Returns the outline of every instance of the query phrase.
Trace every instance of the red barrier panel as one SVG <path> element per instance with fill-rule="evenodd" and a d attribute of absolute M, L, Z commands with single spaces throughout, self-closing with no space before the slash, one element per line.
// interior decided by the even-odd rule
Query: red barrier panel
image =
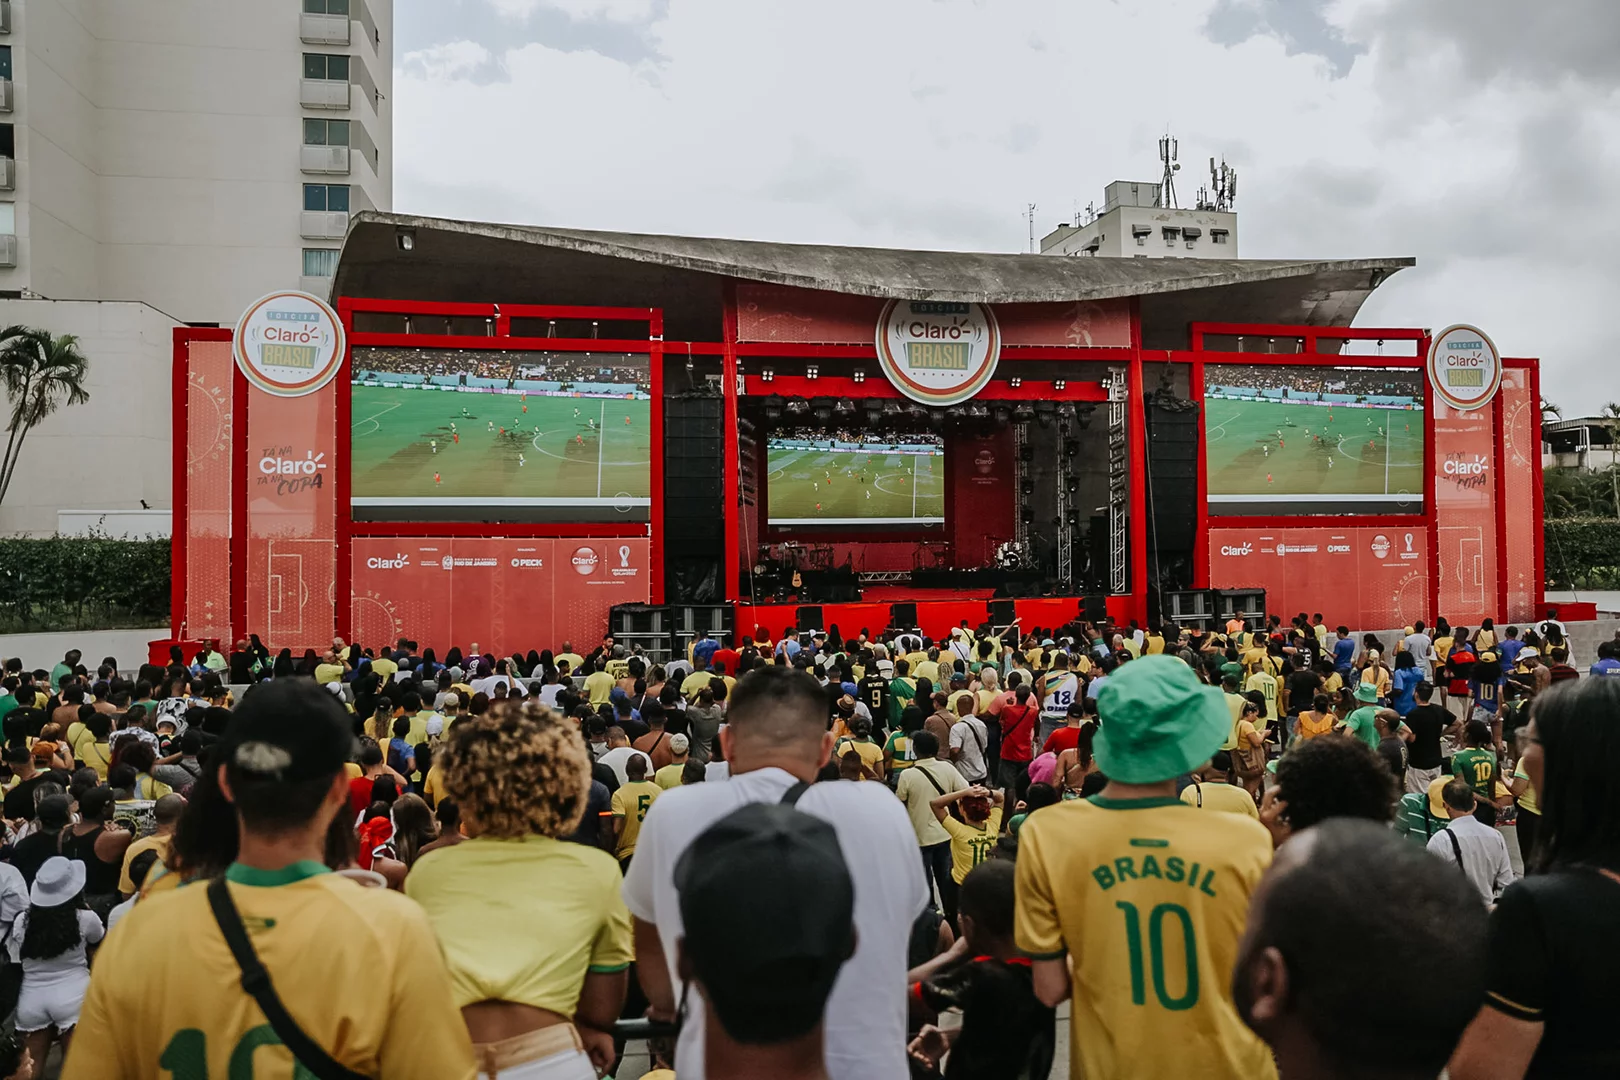
<path fill-rule="evenodd" d="M 1266 588 L 1267 607 L 1273 613 L 1289 616 L 1301 611 L 1325 613 L 1330 622 L 1375 628 L 1400 627 L 1424 617 L 1429 607 L 1428 534 L 1422 527 L 1406 529 L 1325 525 L 1280 528 L 1248 527 L 1213 529 L 1208 532 L 1210 579 L 1214 588 Z"/>

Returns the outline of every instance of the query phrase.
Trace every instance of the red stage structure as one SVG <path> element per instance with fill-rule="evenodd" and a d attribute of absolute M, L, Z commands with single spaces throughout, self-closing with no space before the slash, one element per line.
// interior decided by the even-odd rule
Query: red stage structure
<path fill-rule="evenodd" d="M 1500 389 L 1479 409 L 1446 404 L 1428 371 L 1429 331 L 1346 327 L 1364 297 L 1410 260 L 1299 262 L 1076 259 L 815 247 L 523 229 L 364 213 L 351 231 L 333 288 L 346 341 L 343 369 L 316 392 L 281 397 L 248 380 L 233 358 L 230 330 L 182 329 L 175 332 L 174 636 L 188 640 L 259 633 L 273 648 L 321 647 L 335 634 L 373 646 L 398 638 L 506 652 L 595 642 L 617 604 L 669 606 L 674 630 L 801 626 L 804 607 L 847 632 L 890 626 L 896 602 L 925 634 L 985 620 L 991 597 L 1006 596 L 1025 626 L 1058 626 L 1084 612 L 1147 620 L 1179 593 L 1263 588 L 1269 609 L 1379 629 L 1442 613 L 1458 623 L 1534 617 L 1541 601 L 1539 395 L 1535 360 L 1500 360 Z M 418 401 L 502 407 L 535 395 L 613 399 L 606 389 L 555 375 L 609 364 L 644 369 L 649 425 L 646 497 L 607 505 L 598 444 L 596 493 L 571 514 L 565 499 L 473 498 L 445 508 L 436 471 L 425 500 L 356 500 L 355 476 L 416 475 L 426 441 L 444 432 L 399 426 Z M 1250 400 L 1312 407 L 1370 408 L 1356 384 L 1385 369 L 1422 384 L 1421 421 L 1421 482 L 1395 490 L 1386 436 L 1383 505 L 1268 504 L 1260 514 L 1233 513 L 1210 492 L 1208 392 L 1270 367 L 1314 391 L 1258 389 Z M 910 440 L 939 450 L 904 467 L 937 487 L 943 511 L 908 519 L 815 521 L 770 510 L 798 480 L 771 465 L 788 433 L 823 432 L 811 455 L 864 446 L 878 459 Z M 409 382 L 406 413 L 356 416 L 355 394 Z M 408 448 L 362 475 L 353 446 L 386 433 Z M 523 452 L 557 458 L 538 435 L 488 460 L 521 484 Z M 943 327 L 978 335 L 973 344 L 924 341 Z M 590 427 L 569 453 L 608 438 Z"/>

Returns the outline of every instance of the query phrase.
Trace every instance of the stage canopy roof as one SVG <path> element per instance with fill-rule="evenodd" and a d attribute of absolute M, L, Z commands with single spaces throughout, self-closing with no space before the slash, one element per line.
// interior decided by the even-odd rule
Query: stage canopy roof
<path fill-rule="evenodd" d="M 721 289 L 726 278 L 875 297 L 997 303 L 1070 301 L 1141 297 L 1146 348 L 1185 348 L 1188 322 L 1207 321 L 1348 325 L 1372 290 L 1414 259 L 1293 260 L 1114 259 L 847 247 L 563 229 L 438 219 L 367 211 L 354 217 L 334 279 L 333 297 L 664 307 L 668 339 L 718 339 Z M 411 235 L 410 251 L 397 241 L 403 231 Z"/>

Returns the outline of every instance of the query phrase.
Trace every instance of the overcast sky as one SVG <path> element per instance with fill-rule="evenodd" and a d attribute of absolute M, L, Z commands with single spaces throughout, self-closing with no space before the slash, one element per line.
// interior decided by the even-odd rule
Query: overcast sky
<path fill-rule="evenodd" d="M 1620 286 L 1620 214 L 1611 191 L 1620 149 L 1620 0 L 744 0 L 396 0 L 395 207 L 402 212 L 509 222 L 824 243 L 1009 251 L 1027 248 L 1026 203 L 1037 203 L 1037 236 L 1086 207 L 1112 179 L 1158 180 L 1156 139 L 1168 126 L 1180 140 L 1182 206 L 1207 179 L 1208 157 L 1221 154 L 1240 172 L 1239 245 L 1244 258 L 1416 256 L 1419 266 L 1398 274 L 1364 306 L 1358 325 L 1480 324 L 1506 354 L 1543 357 L 1543 392 L 1573 416 L 1620 395 L 1620 372 L 1596 317 L 1612 313 Z"/>

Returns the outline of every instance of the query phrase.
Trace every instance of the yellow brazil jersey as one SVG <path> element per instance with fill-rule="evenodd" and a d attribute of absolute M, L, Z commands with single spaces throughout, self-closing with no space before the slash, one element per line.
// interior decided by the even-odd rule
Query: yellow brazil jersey
<path fill-rule="evenodd" d="M 664 790 L 656 783 L 651 780 L 621 785 L 613 794 L 611 802 L 611 815 L 624 819 L 623 829 L 620 833 L 617 848 L 618 858 L 623 859 L 633 854 L 641 825 L 652 803 Z"/>
<path fill-rule="evenodd" d="M 967 824 L 948 815 L 940 822 L 950 836 L 952 862 L 952 879 L 959 884 L 972 869 L 988 859 L 998 840 L 1003 811 L 1001 807 L 993 807 L 989 819 L 977 825 Z"/>
<path fill-rule="evenodd" d="M 1165 649 L 1165 640 L 1162 635 L 1151 633 L 1147 635 L 1144 655 L 1158 655 L 1164 653 Z"/>
<path fill-rule="evenodd" d="M 1173 797 L 1121 800 L 1102 797 L 1060 803 L 1026 819 L 1021 829 L 1016 888 L 1015 935 L 1019 948 L 1040 960 L 1069 956 L 1072 989 L 1071 1078 L 1228 1076 L 1267 1080 L 1277 1075 L 1269 1050 L 1241 1021 L 1230 996 L 1231 977 L 1250 899 L 1273 854 L 1270 836 L 1258 822 L 1233 813 L 1203 813 Z"/>
<path fill-rule="evenodd" d="M 1267 719 L 1274 723 L 1278 718 L 1277 702 L 1278 686 L 1276 678 L 1267 672 L 1261 671 L 1249 676 L 1245 684 L 1245 692 L 1252 692 L 1258 690 L 1264 698 Z"/>
<path fill-rule="evenodd" d="M 427 947 L 433 930 L 420 907 L 396 892 L 363 886 L 316 863 L 303 862 L 272 872 L 233 865 L 227 873 L 231 895 L 282 1002 L 300 1028 L 345 1067 L 371 1077 L 472 1079 L 477 1070 L 466 1028 L 452 1000 L 449 975 L 439 949 Z M 203 884 L 146 895 L 102 944 L 64 1072 L 64 1080 L 293 1079 L 295 1065 L 256 1003 L 240 987 L 239 967 L 215 926 Z"/>
<path fill-rule="evenodd" d="M 613 677 L 604 671 L 596 671 L 585 678 L 584 688 L 588 695 L 590 704 L 595 707 L 608 703 L 615 684 Z"/>
<path fill-rule="evenodd" d="M 587 974 L 624 971 L 633 958 L 630 917 L 621 896 L 622 874 L 613 858 L 598 849 L 532 834 L 518 839 L 474 838 L 425 854 L 406 878 L 406 894 L 427 913 L 448 963 L 452 1001 L 457 1008 L 488 1000 L 513 1002 L 573 1017 Z M 515 927 L 544 925 L 545 933 L 514 933 Z"/>

